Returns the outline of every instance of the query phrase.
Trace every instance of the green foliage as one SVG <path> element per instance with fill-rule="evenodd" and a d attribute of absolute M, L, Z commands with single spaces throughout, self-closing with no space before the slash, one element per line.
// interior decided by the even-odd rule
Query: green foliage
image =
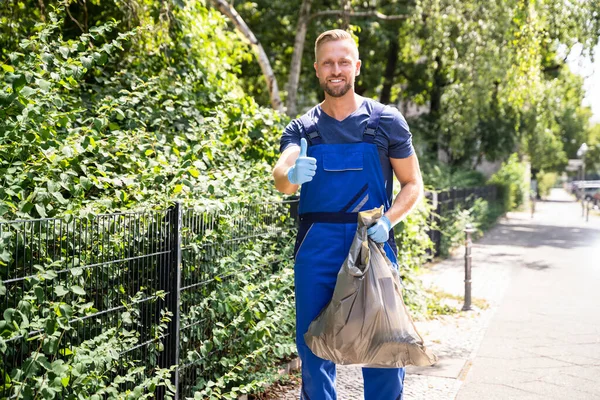
<path fill-rule="evenodd" d="M 84 208 L 95 211 L 123 209 L 139 206 L 164 206 L 174 199 L 272 198 L 274 193 L 268 172 L 276 157 L 275 144 L 285 122 L 273 111 L 262 108 L 240 91 L 232 70 L 246 47 L 225 26 L 220 14 L 207 10 L 196 2 L 176 13 L 182 26 L 177 42 L 172 43 L 172 59 L 165 59 L 163 52 L 146 48 L 161 31 L 162 27 L 153 25 L 106 37 L 118 27 L 113 23 L 101 25 L 72 40 L 64 41 L 60 34 L 61 19 L 52 13 L 50 23 L 41 26 L 39 33 L 21 42 L 22 52 L 12 52 L 0 73 L 0 180 L 0 217 L 51 216 Z"/>
<path fill-rule="evenodd" d="M 585 156 L 586 165 L 586 169 L 590 172 L 595 170 L 597 175 L 600 176 L 600 125 L 598 123 L 589 128 L 587 138 L 587 142 L 589 149 Z"/>
<path fill-rule="evenodd" d="M 416 272 L 428 261 L 430 261 L 433 248 L 433 243 L 427 234 L 430 229 L 430 220 L 431 206 L 427 201 L 422 201 L 420 205 L 404 220 L 395 227 L 396 243 L 398 250 L 398 262 L 400 275 L 403 285 L 403 296 L 405 304 L 416 314 L 423 314 L 427 306 L 427 300 L 420 281 L 416 276 Z"/>
<path fill-rule="evenodd" d="M 436 159 L 431 159 L 430 157 L 422 156 L 420 162 L 424 185 L 434 190 L 442 190 L 454 187 L 472 187 L 483 186 L 485 183 L 485 177 L 478 171 L 461 167 L 454 167 L 440 162 Z"/>
<path fill-rule="evenodd" d="M 123 321 L 118 327 L 108 328 L 89 339 L 85 339 L 86 335 L 76 329 L 76 322 L 94 312 L 85 296 L 85 292 L 81 287 L 74 285 L 67 290 L 61 284 L 53 288 L 59 299 L 52 295 L 52 282 L 57 276 L 53 269 L 47 269 L 37 266 L 38 273 L 27 280 L 27 287 L 16 307 L 5 309 L 0 324 L 0 352 L 3 356 L 2 371 L 6 368 L 5 361 L 13 359 L 15 351 L 25 351 L 28 358 L 20 365 L 5 371 L 4 388 L 12 397 L 30 399 L 37 398 L 52 399 L 58 397 L 96 399 L 108 398 L 119 399 L 132 399 L 153 398 L 157 387 L 167 388 L 167 399 L 175 392 L 170 382 L 171 370 L 158 368 L 151 369 L 140 364 L 139 360 L 129 358 L 122 351 L 140 344 L 139 333 L 129 328 L 139 314 L 135 304 L 140 300 L 140 293 L 125 303 L 128 315 L 132 318 L 127 322 Z M 157 333 L 164 329 L 169 317 L 166 313 L 158 326 Z M 8 295 L 13 301 L 15 292 Z M 159 347 L 150 350 L 157 352 Z"/>
<path fill-rule="evenodd" d="M 529 195 L 529 189 L 528 184 L 525 178 L 526 168 L 524 164 L 520 162 L 516 153 L 503 163 L 501 169 L 491 177 L 489 183 L 497 185 L 499 192 L 499 197 L 503 199 L 503 206 L 507 211 L 516 209 L 524 204 Z"/>
<path fill-rule="evenodd" d="M 490 203 L 483 199 L 479 198 L 474 200 L 470 207 L 460 206 L 447 215 L 443 216 L 440 223 L 442 236 L 441 250 L 441 256 L 445 257 L 449 255 L 451 250 L 464 244 L 465 238 L 464 231 L 469 224 L 475 231 L 472 235 L 473 239 L 482 236 L 483 232 L 491 228 L 498 218 L 504 211 L 502 205 L 497 203 Z"/>
<path fill-rule="evenodd" d="M 590 109 L 582 106 L 582 80 L 570 73 L 560 49 L 570 50 L 577 43 L 582 44 L 585 53 L 594 47 L 600 35 L 598 17 L 600 5 L 597 1 L 582 2 L 545 0 L 533 2 L 514 0 L 492 2 L 449 0 L 422 0 L 407 2 L 379 0 L 368 4 L 355 1 L 347 2 L 353 11 L 375 11 L 404 18 L 383 20 L 376 17 L 350 17 L 348 29 L 358 35 L 362 62 L 361 74 L 357 78 L 356 89 L 359 94 L 403 107 L 413 105 L 425 107 L 425 113 L 410 122 L 418 144 L 426 146 L 426 153 L 444 152 L 452 166 L 462 166 L 469 169 L 485 160 L 505 160 L 517 149 L 529 158 L 535 169 L 558 170 L 572 157 L 574 143 L 580 143 L 585 134 Z M 279 2 L 275 8 L 266 0 L 236 4 L 237 9 L 266 49 L 281 87 L 288 80 L 300 2 Z M 345 27 L 343 15 L 333 13 L 321 17 L 318 12 L 340 10 L 339 4 L 325 1 L 309 1 L 312 13 L 304 47 L 298 95 L 299 110 L 304 110 L 323 98 L 312 68 L 314 40 L 319 33 L 327 29 Z M 269 103 L 261 73 L 255 61 L 246 60 L 241 74 L 243 85 L 264 104 Z"/>
<path fill-rule="evenodd" d="M 558 179 L 558 174 L 554 172 L 548 172 L 540 171 L 536 176 L 538 183 L 538 192 L 541 197 L 545 197 L 549 195 L 551 190 L 555 185 Z"/>
<path fill-rule="evenodd" d="M 278 365 L 296 355 L 292 255 L 295 235 L 294 222 L 287 214 L 287 210 L 279 204 L 273 209 L 237 207 L 225 209 L 214 223 L 215 229 L 200 238 L 184 252 L 183 282 L 195 282 L 199 277 L 209 278 L 208 283 L 194 290 L 182 290 L 182 327 L 192 327 L 181 330 L 183 346 L 180 361 L 186 365 L 186 377 L 195 374 L 196 380 L 186 382 L 190 387 L 184 390 L 184 395 L 198 398 L 235 399 L 242 394 L 261 392 L 277 378 Z"/>

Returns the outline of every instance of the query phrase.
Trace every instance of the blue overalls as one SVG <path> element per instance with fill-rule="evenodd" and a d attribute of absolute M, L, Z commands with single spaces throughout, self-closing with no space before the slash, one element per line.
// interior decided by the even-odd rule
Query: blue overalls
<path fill-rule="evenodd" d="M 390 206 L 386 193 L 377 147 L 374 142 L 383 106 L 376 102 L 364 133 L 362 142 L 345 144 L 323 144 L 315 122 L 305 114 L 300 120 L 309 145 L 307 155 L 317 159 L 317 170 L 313 180 L 302 185 L 299 206 L 300 222 L 295 251 L 296 339 L 299 355 L 302 361 L 302 379 L 301 400 L 333 400 L 337 399 L 335 388 L 336 368 L 334 363 L 315 356 L 306 345 L 303 336 L 310 324 L 331 299 L 339 270 L 348 254 L 357 226 L 357 212 L 382 206 L 387 210 Z M 403 394 L 404 368 L 363 368 L 365 400 L 402 400 Z M 391 230 L 389 241 L 384 245 L 388 258 L 396 265 L 396 248 Z"/>

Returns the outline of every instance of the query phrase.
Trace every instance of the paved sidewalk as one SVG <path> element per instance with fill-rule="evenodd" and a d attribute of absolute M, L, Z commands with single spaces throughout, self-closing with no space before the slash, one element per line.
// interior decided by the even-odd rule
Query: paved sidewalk
<path fill-rule="evenodd" d="M 588 223 L 581 216 L 581 207 L 573 202 L 567 202 L 563 191 L 554 191 L 550 201 L 541 204 L 533 224 L 521 223 L 505 227 L 506 234 L 495 242 L 503 243 L 511 242 L 523 252 L 521 261 L 513 266 L 513 278 L 503 300 L 486 332 L 470 372 L 456 399 L 460 400 L 531 399 L 558 399 L 581 400 L 600 399 L 600 310 L 600 217 L 591 215 Z"/>
<path fill-rule="evenodd" d="M 561 291 L 546 293 L 541 286 L 535 298 L 528 290 L 530 279 L 535 279 L 535 273 L 543 272 L 550 261 L 548 257 L 556 257 L 563 251 L 563 262 L 570 265 L 566 255 L 578 251 L 578 243 L 585 242 L 588 236 L 600 239 L 600 218 L 590 216 L 590 222 L 585 223 L 581 216 L 581 209 L 564 191 L 554 190 L 549 202 L 539 202 L 533 219 L 526 213 L 509 213 L 500 223 L 472 246 L 472 293 L 474 304 L 486 303 L 488 307 L 428 321 L 415 322 L 426 343 L 441 359 L 435 367 L 422 368 L 408 367 L 405 382 L 405 400 L 454 400 L 460 391 L 459 399 L 512 399 L 512 394 L 503 393 L 496 397 L 491 397 L 488 381 L 492 379 L 491 385 L 502 386 L 494 377 L 498 372 L 492 368 L 496 362 L 492 357 L 503 357 L 502 347 L 513 341 L 523 340 L 524 336 L 512 335 L 510 330 L 519 326 L 511 326 L 499 340 L 488 340 L 490 330 L 485 331 L 491 323 L 495 332 L 498 328 L 495 315 L 498 309 L 503 314 L 513 312 L 528 298 L 530 302 L 537 302 L 537 295 L 556 296 Z M 421 276 L 425 285 L 462 297 L 464 292 L 464 249 L 458 249 L 452 257 L 429 267 Z M 337 388 L 339 400 L 363 399 L 361 369 L 356 367 L 338 366 Z M 586 327 L 584 339 L 599 345 L 600 312 L 596 312 L 596 330 L 582 323 L 577 328 Z M 504 300 L 505 292 L 513 295 L 517 286 L 521 296 L 511 309 L 505 311 Z M 595 282 L 596 288 L 589 300 L 587 312 L 600 303 L 597 293 L 600 280 L 591 280 L 587 283 Z M 298 399 L 298 388 L 293 388 L 278 399 L 289 400 Z M 527 331 L 528 337 L 527 346 L 531 346 L 540 332 Z M 483 349 L 489 357 L 486 366 L 477 356 Z M 568 326 L 559 330 L 564 342 L 569 340 Z M 596 365 L 600 365 L 599 346 L 595 347 Z M 585 316 L 577 314 L 568 320 L 573 325 L 578 317 L 585 320 Z M 527 276 L 523 276 L 521 270 L 531 271 Z M 590 357 L 578 360 L 591 362 Z M 587 399 L 600 398 L 600 391 L 597 398 L 589 395 Z M 600 367 L 596 367 L 595 376 L 600 372 Z M 596 278 L 600 273 L 600 268 L 596 268 Z M 591 373 L 583 376 L 592 380 Z M 569 238 L 565 238 L 567 231 L 571 233 Z M 562 312 L 573 312 L 571 308 Z M 480 350 L 481 342 L 486 346 Z M 580 397 L 564 396 L 569 399 Z M 512 357 L 519 354 L 506 354 Z M 521 324 L 526 321 L 517 319 Z M 503 368 L 509 367 L 503 362 Z M 467 383 L 461 388 L 465 379 Z"/>

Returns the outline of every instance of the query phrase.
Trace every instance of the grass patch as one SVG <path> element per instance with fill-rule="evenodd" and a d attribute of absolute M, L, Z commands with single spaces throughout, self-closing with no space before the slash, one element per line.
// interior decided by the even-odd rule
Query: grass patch
<path fill-rule="evenodd" d="M 446 315 L 452 315 L 460 313 L 464 304 L 464 298 L 461 296 L 442 291 L 434 288 L 426 288 L 427 298 L 427 308 L 426 319 L 433 319 L 439 316 Z M 489 304 L 485 299 L 477 298 L 472 298 L 471 304 L 473 308 L 480 309 L 485 309 L 489 308 Z"/>

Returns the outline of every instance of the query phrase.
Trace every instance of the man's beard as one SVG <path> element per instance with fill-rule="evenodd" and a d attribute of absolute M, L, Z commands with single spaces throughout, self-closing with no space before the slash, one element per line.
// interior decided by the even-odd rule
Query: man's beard
<path fill-rule="evenodd" d="M 321 82 L 320 81 L 320 85 L 323 90 L 328 94 L 333 97 L 341 97 L 345 95 L 353 86 L 351 82 L 346 81 L 345 85 L 341 87 L 331 88 L 327 86 L 328 81 L 326 80 Z"/>

